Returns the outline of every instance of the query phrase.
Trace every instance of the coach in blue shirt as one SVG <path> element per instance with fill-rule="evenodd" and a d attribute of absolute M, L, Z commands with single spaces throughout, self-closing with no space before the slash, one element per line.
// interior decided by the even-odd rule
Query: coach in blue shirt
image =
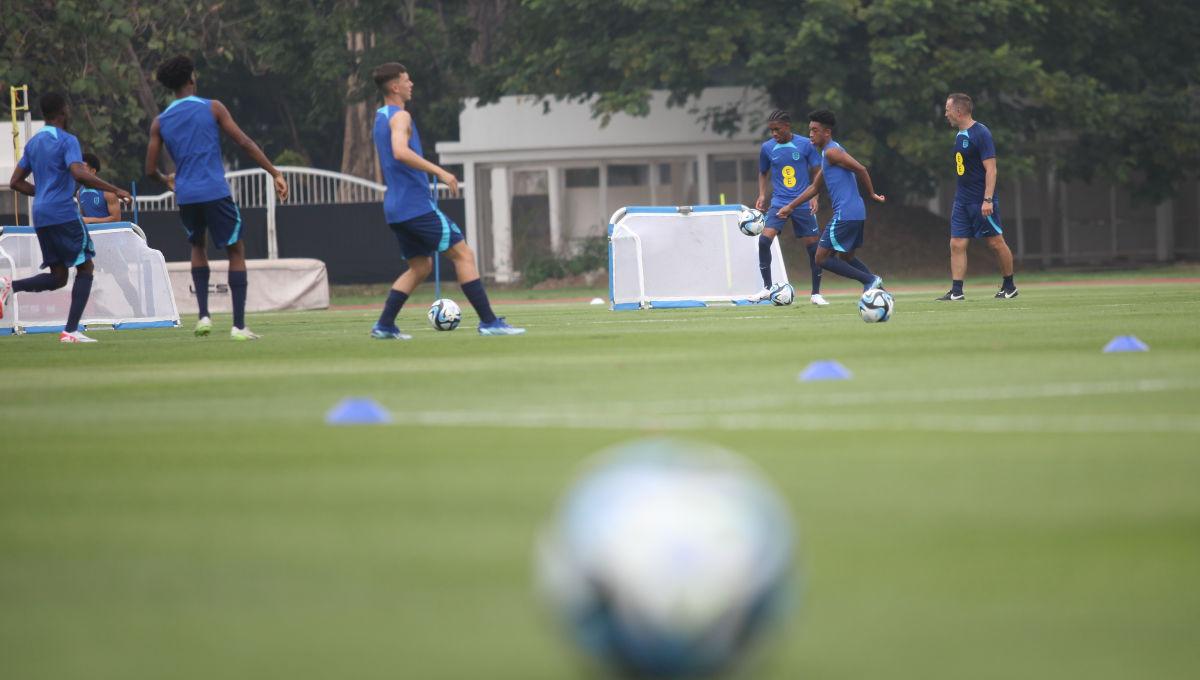
<path fill-rule="evenodd" d="M 951 254 L 952 288 L 938 301 L 960 301 L 965 299 L 963 288 L 968 258 L 967 254 L 968 238 L 983 238 L 998 258 L 1003 278 L 1001 287 L 994 297 L 1000 299 L 1009 299 L 1017 296 L 1018 292 L 1013 281 L 1013 256 L 1004 239 L 995 187 L 997 178 L 995 145 L 989 129 L 984 124 L 973 120 L 973 100 L 964 93 L 949 94 L 945 104 L 945 116 L 950 125 L 958 129 L 952 150 L 957 178 L 957 188 L 951 216 Z"/>

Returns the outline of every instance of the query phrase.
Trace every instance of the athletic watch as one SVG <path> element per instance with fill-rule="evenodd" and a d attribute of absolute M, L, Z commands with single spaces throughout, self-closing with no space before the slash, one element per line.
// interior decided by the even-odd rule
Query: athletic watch
<path fill-rule="evenodd" d="M 993 198 L 991 197 L 985 197 L 984 196 L 983 201 L 987 203 L 991 203 L 993 202 Z"/>

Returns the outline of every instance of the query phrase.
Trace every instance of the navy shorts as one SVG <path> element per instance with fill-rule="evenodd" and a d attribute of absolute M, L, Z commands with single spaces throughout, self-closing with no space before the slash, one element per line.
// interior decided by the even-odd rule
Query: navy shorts
<path fill-rule="evenodd" d="M 766 221 L 766 227 L 782 232 L 782 229 L 788 221 L 792 223 L 794 234 L 798 238 L 813 237 L 820 233 L 816 219 L 809 209 L 807 205 L 801 205 L 793 212 L 788 219 L 778 217 L 778 207 L 773 207 L 768 210 Z"/>
<path fill-rule="evenodd" d="M 211 236 L 213 245 L 220 249 L 236 244 L 241 238 L 242 222 L 239 209 L 230 196 L 210 201 L 178 206 L 181 220 L 187 232 L 189 242 L 194 245 L 204 244 L 206 230 Z"/>
<path fill-rule="evenodd" d="M 36 227 L 35 232 L 41 249 L 43 260 L 41 267 L 46 268 L 56 265 L 62 265 L 68 267 L 76 267 L 92 259 L 95 254 L 94 245 L 81 218 L 74 221 Z"/>
<path fill-rule="evenodd" d="M 436 210 L 398 223 L 388 223 L 398 239 L 402 254 L 405 259 L 424 256 L 431 256 L 435 253 L 444 252 L 455 244 L 464 240 L 464 236 L 458 226 L 440 211 Z"/>
<path fill-rule="evenodd" d="M 843 221 L 835 217 L 824 230 L 818 243 L 819 247 L 841 252 L 851 252 L 862 246 L 865 220 L 857 220 Z"/>
<path fill-rule="evenodd" d="M 993 201 L 993 214 L 989 216 L 983 216 L 981 210 L 981 202 L 970 205 L 955 202 L 953 207 L 950 221 L 952 238 L 977 238 L 1003 235 L 1000 218 L 998 201 Z"/>

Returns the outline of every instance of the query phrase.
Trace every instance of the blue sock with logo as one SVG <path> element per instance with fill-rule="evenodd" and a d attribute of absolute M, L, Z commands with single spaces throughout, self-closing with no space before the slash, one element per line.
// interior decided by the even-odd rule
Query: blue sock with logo
<path fill-rule="evenodd" d="M 71 294 L 71 300 L 65 330 L 70 333 L 78 330 L 79 323 L 91 292 L 94 275 L 77 272 Z"/>
<path fill-rule="evenodd" d="M 834 255 L 826 259 L 823 268 L 841 276 L 860 282 L 865 286 L 874 281 L 874 275 L 868 271 L 864 271 L 855 267 Z"/>
<path fill-rule="evenodd" d="M 202 318 L 210 316 L 208 306 L 208 293 L 210 274 L 210 266 L 194 267 L 191 268 L 191 273 L 193 284 L 193 288 L 196 298 L 198 309 L 198 317 Z"/>
<path fill-rule="evenodd" d="M 461 288 L 464 294 L 479 316 L 482 323 L 489 324 L 495 321 L 497 317 L 492 311 L 489 300 L 482 283 L 480 279 L 475 280 L 461 284 Z"/>
<path fill-rule="evenodd" d="M 772 239 L 760 234 L 758 243 L 759 257 L 759 267 L 764 286 L 764 288 L 770 288 L 772 284 L 771 266 L 772 258 L 771 249 Z"/>
<path fill-rule="evenodd" d="M 247 279 L 247 271 L 229 271 L 228 276 L 228 281 L 231 293 L 233 312 L 233 327 L 241 329 L 245 329 L 245 308 L 248 284 Z"/>
<path fill-rule="evenodd" d="M 51 273 L 43 273 L 28 278 L 12 281 L 11 284 L 13 292 L 41 292 L 55 290 L 60 287 L 57 284 L 56 277 Z"/>
<path fill-rule="evenodd" d="M 385 302 L 383 310 L 376 325 L 381 328 L 389 329 L 395 326 L 395 321 L 403 306 L 409 297 L 408 294 L 397 290 L 391 289 Z"/>
<path fill-rule="evenodd" d="M 811 276 L 811 294 L 815 295 L 820 293 L 822 277 L 822 268 L 815 263 L 815 256 L 818 246 L 816 242 L 806 245 L 806 249 L 809 261 Z"/>

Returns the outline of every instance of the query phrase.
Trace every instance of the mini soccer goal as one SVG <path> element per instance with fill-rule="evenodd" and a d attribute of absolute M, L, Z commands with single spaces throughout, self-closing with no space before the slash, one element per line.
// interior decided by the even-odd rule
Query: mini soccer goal
<path fill-rule="evenodd" d="M 116 329 L 126 329 L 179 326 L 179 317 L 162 252 L 149 248 L 140 227 L 129 222 L 87 225 L 95 248 L 93 288 L 81 322 L 81 327 L 109 326 Z M 11 296 L 0 324 L 0 335 L 62 331 L 66 323 L 74 274 L 74 269 L 66 286 L 58 290 L 36 293 L 17 293 Z M 18 279 L 38 274 L 41 263 L 41 253 L 35 230 L 29 226 L 8 226 L 0 236 L 0 275 Z"/>
<path fill-rule="evenodd" d="M 613 214 L 608 228 L 610 301 L 612 310 L 660 308 L 703 307 L 715 302 L 746 304 L 747 298 L 763 288 L 758 262 L 758 238 L 742 234 L 736 222 L 741 205 L 709 205 L 670 207 L 624 207 Z M 779 243 L 776 238 L 771 245 L 773 283 L 788 283 Z"/>

